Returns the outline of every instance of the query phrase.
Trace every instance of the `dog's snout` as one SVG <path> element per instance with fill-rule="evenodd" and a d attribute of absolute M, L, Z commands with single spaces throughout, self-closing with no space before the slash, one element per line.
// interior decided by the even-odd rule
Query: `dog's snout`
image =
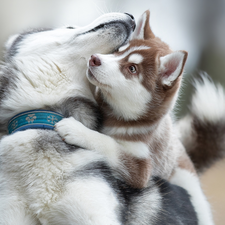
<path fill-rule="evenodd" d="M 124 13 L 127 15 L 131 18 L 132 22 L 132 27 L 134 31 L 136 27 L 135 19 L 133 15 L 128 13 Z"/>
<path fill-rule="evenodd" d="M 96 55 L 92 55 L 89 61 L 89 66 L 100 66 L 101 65 L 101 61 L 99 57 Z"/>

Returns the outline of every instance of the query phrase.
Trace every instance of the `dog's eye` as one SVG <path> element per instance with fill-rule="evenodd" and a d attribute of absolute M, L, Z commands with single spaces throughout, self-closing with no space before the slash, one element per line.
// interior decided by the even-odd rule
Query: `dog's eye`
<path fill-rule="evenodd" d="M 136 66 L 135 65 L 131 65 L 130 67 L 129 65 L 129 71 L 134 74 L 135 73 L 137 72 Z"/>
<path fill-rule="evenodd" d="M 75 29 L 75 28 L 71 26 L 69 26 L 65 28 L 69 29 Z"/>

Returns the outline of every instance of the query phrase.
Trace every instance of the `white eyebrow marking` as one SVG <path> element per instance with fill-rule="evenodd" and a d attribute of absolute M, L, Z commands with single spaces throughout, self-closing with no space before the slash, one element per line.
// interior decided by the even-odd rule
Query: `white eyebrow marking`
<path fill-rule="evenodd" d="M 120 52 L 123 51 L 129 47 L 129 44 L 127 44 L 125 45 L 120 47 L 118 51 Z"/>
<path fill-rule="evenodd" d="M 140 64 L 143 60 L 143 56 L 137 53 L 133 53 L 135 54 L 131 54 L 128 59 L 128 62 L 136 64 Z"/>
<path fill-rule="evenodd" d="M 146 50 L 151 48 L 152 47 L 144 46 L 135 46 L 131 48 L 120 56 L 117 58 L 121 59 L 124 58 L 130 54 L 131 52 L 135 51 Z"/>

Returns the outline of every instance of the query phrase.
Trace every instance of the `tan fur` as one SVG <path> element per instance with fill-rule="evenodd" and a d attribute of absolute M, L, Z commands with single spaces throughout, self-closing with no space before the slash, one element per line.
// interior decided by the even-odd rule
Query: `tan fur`
<path fill-rule="evenodd" d="M 148 182 L 150 178 L 152 169 L 151 158 L 150 158 L 146 160 L 138 159 L 128 154 L 122 154 L 121 157 L 121 161 L 126 170 L 130 173 L 127 179 L 127 182 L 132 186 L 136 188 L 141 188 L 146 187 Z M 121 175 L 124 177 L 124 174 Z"/>
<path fill-rule="evenodd" d="M 182 155 L 179 157 L 178 162 L 178 167 L 179 167 L 186 170 L 190 171 L 195 174 L 196 174 L 196 171 L 192 162 L 190 158 L 187 154 L 185 150 Z"/>

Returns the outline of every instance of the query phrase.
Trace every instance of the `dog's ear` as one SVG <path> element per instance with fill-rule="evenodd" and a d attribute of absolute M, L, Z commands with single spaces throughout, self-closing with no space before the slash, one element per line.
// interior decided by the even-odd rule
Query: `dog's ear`
<path fill-rule="evenodd" d="M 155 36 L 152 31 L 150 27 L 149 21 L 150 15 L 150 11 L 148 10 L 146 11 L 145 11 L 139 19 L 135 30 L 133 34 L 131 39 L 143 39 L 148 40 L 146 39 L 154 38 Z"/>
<path fill-rule="evenodd" d="M 175 80 L 182 74 L 186 60 L 187 60 L 188 53 L 185 51 L 177 51 L 164 56 L 159 58 L 159 75 L 163 86 L 172 87 Z"/>
<path fill-rule="evenodd" d="M 19 35 L 20 34 L 17 34 L 10 36 L 5 44 L 5 49 L 8 50 L 12 45 Z"/>

